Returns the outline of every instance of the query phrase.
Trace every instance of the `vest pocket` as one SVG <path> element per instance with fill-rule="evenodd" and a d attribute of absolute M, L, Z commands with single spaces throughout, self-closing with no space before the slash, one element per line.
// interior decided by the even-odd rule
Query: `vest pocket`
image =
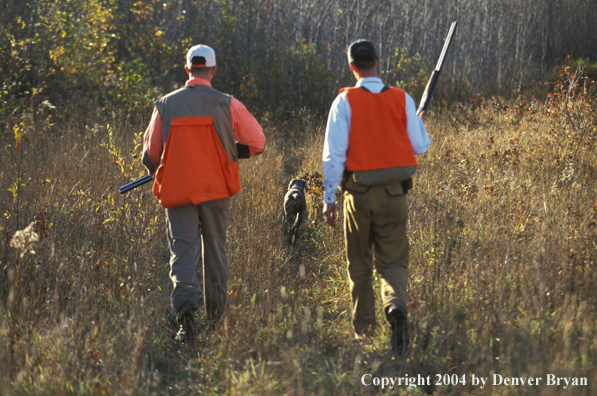
<path fill-rule="evenodd" d="M 356 183 L 352 178 L 349 178 L 345 184 L 344 189 L 352 193 L 356 193 L 361 194 L 368 192 L 371 187 Z"/>
<path fill-rule="evenodd" d="M 412 177 L 417 170 L 417 166 L 412 165 L 410 166 L 402 166 L 364 171 L 356 171 L 351 175 L 354 181 L 360 184 L 368 186 L 390 184 L 404 181 Z"/>
<path fill-rule="evenodd" d="M 401 183 L 397 183 L 399 184 L 392 185 L 385 188 L 386 193 L 390 196 L 400 196 L 404 195 L 404 191 Z"/>

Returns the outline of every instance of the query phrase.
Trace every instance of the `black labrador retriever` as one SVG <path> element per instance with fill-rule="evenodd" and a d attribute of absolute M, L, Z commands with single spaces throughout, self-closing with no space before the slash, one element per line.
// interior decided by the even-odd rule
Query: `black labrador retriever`
<path fill-rule="evenodd" d="M 308 190 L 308 185 L 306 181 L 299 179 L 292 179 L 289 184 L 288 191 L 284 198 L 284 209 L 287 226 L 285 237 L 287 245 L 293 245 L 297 238 L 298 230 L 307 211 L 305 194 Z"/>

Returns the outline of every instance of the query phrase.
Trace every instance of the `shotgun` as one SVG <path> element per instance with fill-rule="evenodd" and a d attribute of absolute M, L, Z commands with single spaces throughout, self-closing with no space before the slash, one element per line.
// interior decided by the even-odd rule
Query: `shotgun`
<path fill-rule="evenodd" d="M 428 107 L 435 87 L 440 73 L 443 66 L 444 60 L 447 53 L 453 37 L 458 22 L 454 21 L 451 25 L 448 35 L 446 38 L 442 51 L 436 66 L 431 75 L 421 99 L 417 114 L 419 114 L 423 111 L 426 111 Z"/>
<path fill-rule="evenodd" d="M 153 180 L 153 178 L 150 174 L 145 176 L 128 183 L 124 185 L 119 188 L 120 193 L 122 194 L 151 181 Z"/>

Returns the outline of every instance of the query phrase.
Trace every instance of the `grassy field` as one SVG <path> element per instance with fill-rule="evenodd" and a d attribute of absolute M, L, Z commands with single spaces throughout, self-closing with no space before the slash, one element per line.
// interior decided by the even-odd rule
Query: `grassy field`
<path fill-rule="evenodd" d="M 194 346 L 180 346 L 171 340 L 176 321 L 169 305 L 170 286 L 164 215 L 147 185 L 121 197 L 117 187 L 143 174 L 139 143 L 148 117 L 127 117 L 91 112 L 52 123 L 48 106 L 22 117 L 2 138 L 0 180 L 0 395 L 48 394 L 115 395 L 137 394 L 324 395 L 412 394 L 589 395 L 597 393 L 597 279 L 596 115 L 594 98 L 563 94 L 546 102 L 522 101 L 508 105 L 483 97 L 428 116 L 427 124 L 433 143 L 428 154 L 419 158 L 420 166 L 409 200 L 410 275 L 409 308 L 412 345 L 406 357 L 396 358 L 389 351 L 389 330 L 378 310 L 379 332 L 369 341 L 354 341 L 349 322 L 350 309 L 342 230 L 325 227 L 321 213 L 321 190 L 318 186 L 325 121 L 302 113 L 282 125 L 265 122 L 268 144 L 263 156 L 241 162 L 242 191 L 233 199 L 228 245 L 230 265 L 229 308 L 222 326 L 213 332 L 203 332 Z M 294 250 L 283 246 L 282 201 L 289 179 L 308 174 L 313 188 L 309 198 L 309 219 Z M 430 385 L 385 387 L 361 384 L 364 374 L 366 384 L 377 378 L 431 376 Z M 543 377 L 539 386 L 492 386 L 493 374 L 509 377 Z M 587 380 L 586 386 L 547 385 L 547 375 Z M 459 384 L 443 385 L 443 374 L 458 375 Z M 471 383 L 472 375 L 489 378 L 485 387 Z M 15 233 L 33 223 L 30 232 Z"/>

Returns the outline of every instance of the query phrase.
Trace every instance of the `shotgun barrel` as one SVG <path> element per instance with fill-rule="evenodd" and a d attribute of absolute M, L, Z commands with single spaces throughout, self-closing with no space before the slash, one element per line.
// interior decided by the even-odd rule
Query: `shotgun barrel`
<path fill-rule="evenodd" d="M 442 69 L 444 61 L 452 40 L 458 22 L 454 21 L 451 25 L 448 35 L 446 38 L 442 51 L 436 66 L 431 75 L 421 99 L 417 114 L 419 114 L 423 111 L 426 111 L 428 107 L 440 73 Z"/>
<path fill-rule="evenodd" d="M 140 186 L 153 180 L 153 178 L 150 174 L 145 176 L 128 183 L 124 185 L 119 188 L 120 193 L 122 194 Z"/>

